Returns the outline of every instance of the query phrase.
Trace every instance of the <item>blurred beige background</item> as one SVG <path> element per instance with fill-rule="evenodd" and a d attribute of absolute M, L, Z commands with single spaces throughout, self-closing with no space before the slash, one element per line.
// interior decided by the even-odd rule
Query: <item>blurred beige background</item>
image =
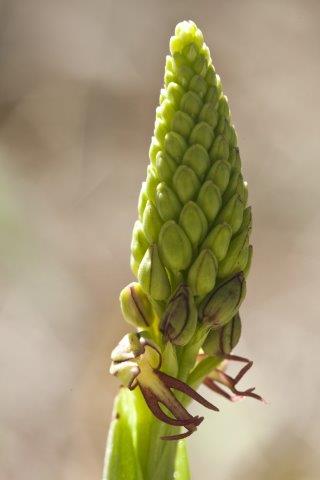
<path fill-rule="evenodd" d="M 128 263 L 131 227 L 135 219 L 138 190 L 146 172 L 147 154 L 169 40 L 177 21 L 192 18 L 202 29 L 229 98 L 237 131 L 255 219 L 254 237 L 255 257 L 243 314 L 244 324 L 243 338 L 237 351 L 256 360 L 247 380 L 271 402 L 267 407 L 249 400 L 233 406 L 216 399 L 222 413 L 215 415 L 205 412 L 206 420 L 189 442 L 194 480 L 212 480 L 315 480 L 320 478 L 319 453 L 319 340 L 320 336 L 319 303 L 320 168 L 319 164 L 320 54 L 320 4 L 317 0 L 244 1 L 200 1 L 10 0 L 0 2 L 0 316 L 0 480 L 89 480 L 100 479 L 107 428 L 118 383 L 107 374 L 110 351 L 126 329 L 119 312 L 118 293 L 132 278 Z"/>

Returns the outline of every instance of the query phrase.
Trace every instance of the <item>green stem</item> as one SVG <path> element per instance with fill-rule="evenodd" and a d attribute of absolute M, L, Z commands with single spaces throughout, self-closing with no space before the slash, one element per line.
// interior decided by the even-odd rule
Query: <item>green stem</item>
<path fill-rule="evenodd" d="M 132 392 L 130 392 L 134 399 L 134 408 L 136 417 L 135 430 L 135 436 L 134 441 L 135 447 L 143 475 L 144 480 L 150 480 L 156 478 L 160 480 L 169 480 L 173 479 L 177 442 L 167 442 L 162 440 L 161 436 L 173 434 L 177 430 L 161 422 L 153 416 L 146 404 L 138 387 Z"/>

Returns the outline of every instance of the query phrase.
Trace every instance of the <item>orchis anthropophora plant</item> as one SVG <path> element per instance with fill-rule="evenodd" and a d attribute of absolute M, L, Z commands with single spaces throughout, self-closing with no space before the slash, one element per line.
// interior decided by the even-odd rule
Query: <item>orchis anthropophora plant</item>
<path fill-rule="evenodd" d="M 166 59 L 165 72 L 149 155 L 150 163 L 139 197 L 138 218 L 134 226 L 131 247 L 131 268 L 138 281 L 129 284 L 120 294 L 120 303 L 124 319 L 135 328 L 135 332 L 126 334 L 112 353 L 111 373 L 119 379 L 123 386 L 116 400 L 107 448 L 104 479 L 167 480 L 190 478 L 183 439 L 196 431 L 203 419 L 188 412 L 188 404 L 192 399 L 212 410 L 219 410 L 195 390 L 202 382 L 214 392 L 232 401 L 248 397 L 263 400 L 252 389 L 240 390 L 237 384 L 252 365 L 252 361 L 231 353 L 239 341 L 241 330 L 239 308 L 244 298 L 252 254 L 249 238 L 252 223 L 251 208 L 247 206 L 247 186 L 243 179 L 237 137 L 231 121 L 227 97 L 223 94 L 219 75 L 215 71 L 208 48 L 203 41 L 202 33 L 192 21 L 179 23 L 170 42 L 170 53 Z M 225 372 L 230 360 L 245 364 L 234 378 Z"/>

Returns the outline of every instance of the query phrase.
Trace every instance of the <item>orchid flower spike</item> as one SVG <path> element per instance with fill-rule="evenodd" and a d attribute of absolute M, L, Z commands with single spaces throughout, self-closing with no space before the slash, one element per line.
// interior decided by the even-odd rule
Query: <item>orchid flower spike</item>
<path fill-rule="evenodd" d="M 190 401 L 194 400 L 212 410 L 218 409 L 194 390 L 203 382 L 214 392 L 234 401 L 247 396 L 262 400 L 251 388 L 244 390 L 238 389 L 238 382 L 253 365 L 248 359 L 233 354 L 241 333 L 239 310 L 246 294 L 246 283 L 252 259 L 250 236 L 252 225 L 252 213 L 248 201 L 248 189 L 243 177 L 240 151 L 227 97 L 223 92 L 221 80 L 215 69 L 202 33 L 192 21 L 185 21 L 178 24 L 170 41 L 170 54 L 166 57 L 164 83 L 157 108 L 153 135 L 151 141 L 146 179 L 142 184 L 138 202 L 138 217 L 133 227 L 130 265 L 136 279 L 121 291 L 120 300 L 123 317 L 135 331 L 126 335 L 112 353 L 111 373 L 120 380 L 126 391 L 136 420 L 131 419 L 129 406 L 121 407 L 121 420 L 110 435 L 109 446 L 124 435 L 120 428 L 126 429 L 127 445 L 131 445 L 130 458 L 138 459 L 144 476 L 138 472 L 135 478 L 172 479 L 174 473 L 172 469 L 159 475 L 154 464 L 148 469 L 154 458 L 173 458 L 177 450 L 157 444 L 158 439 L 179 440 L 195 432 L 204 417 L 191 415 L 187 408 Z M 233 379 L 224 369 L 230 361 L 242 362 L 244 366 Z M 113 478 L 126 478 L 121 468 Z"/>

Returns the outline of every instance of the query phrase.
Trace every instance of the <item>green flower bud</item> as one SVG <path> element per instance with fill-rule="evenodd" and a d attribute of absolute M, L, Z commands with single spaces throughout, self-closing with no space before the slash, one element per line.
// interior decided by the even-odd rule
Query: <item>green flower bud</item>
<path fill-rule="evenodd" d="M 215 79 L 216 75 L 214 67 L 211 63 L 208 67 L 206 75 L 206 79 L 208 86 L 212 86 L 215 85 Z"/>
<path fill-rule="evenodd" d="M 142 185 L 139 196 L 138 205 L 138 209 L 139 219 L 142 220 L 144 211 L 146 205 L 148 200 L 148 196 L 146 190 L 146 182 L 143 182 Z"/>
<path fill-rule="evenodd" d="M 186 113 L 181 111 L 177 111 L 174 116 L 172 122 L 172 130 L 177 133 L 185 137 L 189 136 L 194 126 L 194 122 L 190 116 Z"/>
<path fill-rule="evenodd" d="M 237 188 L 239 183 L 243 184 L 243 178 L 240 172 L 235 170 L 231 172 L 231 174 L 228 186 L 224 194 L 223 198 L 225 202 L 226 202 L 237 192 Z M 241 200 L 242 200 L 241 195 L 238 195 Z M 243 196 L 243 189 L 242 191 L 242 198 Z"/>
<path fill-rule="evenodd" d="M 196 73 L 200 76 L 203 77 L 206 75 L 208 67 L 207 58 L 204 56 L 199 55 L 196 59 L 193 65 L 193 68 Z M 205 86 L 207 87 L 207 82 L 205 82 Z"/>
<path fill-rule="evenodd" d="M 215 139 L 211 148 L 210 153 L 210 157 L 213 161 L 218 160 L 227 160 L 229 155 L 229 147 L 228 143 L 225 138 L 221 135 L 218 135 Z"/>
<path fill-rule="evenodd" d="M 220 117 L 221 125 L 221 132 L 220 132 L 225 138 L 229 144 L 230 148 L 230 150 L 237 145 L 237 138 L 234 127 L 232 126 L 226 118 L 222 117 Z"/>
<path fill-rule="evenodd" d="M 228 185 L 230 176 L 230 165 L 225 161 L 219 160 L 221 161 L 216 161 L 212 166 L 209 171 L 206 178 L 208 180 L 210 180 L 219 188 L 221 196 L 223 194 Z"/>
<path fill-rule="evenodd" d="M 219 278 L 225 278 L 238 272 L 241 271 L 242 263 L 238 264 L 237 262 L 243 262 L 243 258 L 238 258 L 244 255 L 245 267 L 248 259 L 248 246 L 249 244 L 248 231 L 245 229 L 236 236 L 232 238 L 226 257 L 220 262 L 219 267 L 219 272 L 218 274 Z"/>
<path fill-rule="evenodd" d="M 155 137 L 152 137 L 151 146 L 150 144 L 149 152 L 149 156 L 152 166 L 153 164 L 154 166 L 157 153 L 161 150 L 161 146 L 158 141 Z"/>
<path fill-rule="evenodd" d="M 173 102 L 168 99 L 167 99 L 162 102 L 162 103 L 156 110 L 156 117 L 161 119 L 165 119 L 167 125 L 170 125 L 175 115 L 175 110 Z"/>
<path fill-rule="evenodd" d="M 198 115 L 202 107 L 202 103 L 201 99 L 197 93 L 189 91 L 188 92 L 184 94 L 182 98 L 180 107 L 182 111 L 186 113 L 195 119 Z"/>
<path fill-rule="evenodd" d="M 240 315 L 237 313 L 232 319 L 232 320 L 222 327 L 218 329 L 210 331 L 202 347 L 205 353 L 212 356 L 218 356 L 226 354 L 230 354 L 235 347 L 238 343 L 240 339 L 241 333 L 241 322 Z"/>
<path fill-rule="evenodd" d="M 209 149 L 212 143 L 213 139 L 213 132 L 212 128 L 208 123 L 204 122 L 199 122 L 193 129 L 190 136 L 189 140 L 190 144 L 198 144 L 202 145 L 207 151 Z"/>
<path fill-rule="evenodd" d="M 142 289 L 139 283 L 133 282 L 127 286 L 121 291 L 120 296 L 120 304 L 123 316 L 126 321 L 130 324 L 138 328 L 145 328 L 150 326 L 153 322 L 154 316 L 151 304 L 147 296 Z"/>
<path fill-rule="evenodd" d="M 165 136 L 168 130 L 168 125 L 166 121 L 162 118 L 157 118 L 155 122 L 154 135 L 160 144 L 163 144 Z"/>
<path fill-rule="evenodd" d="M 212 86 L 212 87 L 208 89 L 205 99 L 206 102 L 211 104 L 212 106 L 212 107 L 216 108 L 218 104 L 219 99 L 221 94 L 221 90 L 220 88 L 216 86 Z"/>
<path fill-rule="evenodd" d="M 175 132 L 171 131 L 171 132 L 167 133 L 165 137 L 164 146 L 166 152 L 170 155 L 177 161 L 180 162 L 184 153 L 187 148 L 187 144 L 184 138 L 179 134 Z"/>
<path fill-rule="evenodd" d="M 193 169 L 199 178 L 203 178 L 204 175 L 208 168 L 210 164 L 210 160 L 208 154 L 206 150 L 203 146 L 199 144 L 195 144 L 188 148 L 184 155 L 183 159 L 183 163 Z"/>
<path fill-rule="evenodd" d="M 218 110 L 219 114 L 228 119 L 230 118 L 230 112 L 229 108 L 228 101 L 227 97 L 224 95 L 222 95 L 219 101 L 219 103 Z"/>
<path fill-rule="evenodd" d="M 214 288 L 216 278 L 218 263 L 212 252 L 208 249 L 203 249 L 200 253 L 195 261 L 192 265 L 189 270 L 188 277 L 188 284 L 192 290 L 193 294 L 197 296 L 201 296 L 205 295 L 209 292 Z"/>
<path fill-rule="evenodd" d="M 230 226 L 226 223 L 222 224 L 217 224 L 210 232 L 203 243 L 201 248 L 209 248 L 212 252 L 219 262 L 224 259 L 227 253 L 229 245 L 232 235 L 232 230 Z"/>
<path fill-rule="evenodd" d="M 145 236 L 142 225 L 140 221 L 136 221 L 133 229 L 131 246 L 131 250 L 132 254 L 139 263 L 142 259 L 149 245 L 149 244 Z"/>
<path fill-rule="evenodd" d="M 195 246 L 199 244 L 205 236 L 208 228 L 208 224 L 205 216 L 199 206 L 195 203 L 190 201 L 186 204 L 181 212 L 180 216 L 179 223 L 183 228 L 191 243 Z"/>
<path fill-rule="evenodd" d="M 243 218 L 244 206 L 243 202 L 242 202 L 236 193 L 225 205 L 221 210 L 217 218 L 217 222 L 222 223 L 228 223 L 232 229 L 232 230 L 235 235 L 241 226 Z"/>
<path fill-rule="evenodd" d="M 157 209 L 163 221 L 165 221 L 178 218 L 182 207 L 180 202 L 176 195 L 165 182 L 160 182 L 157 187 L 155 197 L 156 205 Z"/>
<path fill-rule="evenodd" d="M 175 36 L 171 37 L 170 42 L 170 50 L 172 54 L 178 52 L 182 52 L 186 45 L 192 43 L 196 46 L 198 50 L 202 48 L 203 44 L 203 36 L 200 30 L 198 30 L 195 24 L 191 21 L 183 21 L 178 23 L 175 29 Z"/>
<path fill-rule="evenodd" d="M 211 293 L 206 297 L 201 306 L 201 316 L 203 323 L 211 326 L 211 328 L 216 329 L 221 327 L 228 323 L 235 315 L 237 313 L 245 295 L 246 287 L 245 280 L 243 274 L 240 273 L 225 281 L 218 286 L 213 293 Z"/>
<path fill-rule="evenodd" d="M 181 66 L 176 66 L 174 74 L 174 80 L 176 80 L 183 88 L 187 88 L 194 74 L 192 68 L 187 65 L 179 65 Z"/>
<path fill-rule="evenodd" d="M 199 191 L 200 187 L 200 182 L 197 176 L 192 169 L 185 165 L 181 165 L 176 171 L 173 177 L 173 185 L 181 201 L 185 203 L 194 198 L 195 194 Z"/>
<path fill-rule="evenodd" d="M 159 237 L 159 248 L 162 259 L 166 267 L 174 271 L 179 271 L 184 270 L 190 265 L 192 254 L 192 250 L 190 242 L 183 230 L 178 224 L 171 220 L 165 223 L 161 229 Z"/>
<path fill-rule="evenodd" d="M 175 52 L 172 56 L 172 57 L 169 56 L 173 61 L 175 65 L 179 67 L 180 66 L 185 64 L 186 62 L 184 57 L 182 53 L 178 52 Z"/>
<path fill-rule="evenodd" d="M 216 127 L 218 120 L 218 114 L 214 107 L 211 103 L 206 103 L 203 107 L 201 111 L 199 116 L 199 120 L 203 121 L 210 125 L 213 129 Z"/>
<path fill-rule="evenodd" d="M 167 89 L 167 98 L 177 109 L 180 104 L 181 100 L 185 93 L 185 91 L 181 86 L 174 82 L 172 82 L 168 84 Z"/>
<path fill-rule="evenodd" d="M 188 44 L 190 45 L 185 46 L 182 52 L 184 57 L 190 62 L 193 63 L 196 58 L 198 54 L 198 50 L 195 44 L 193 43 Z"/>
<path fill-rule="evenodd" d="M 156 188 L 159 182 L 159 180 L 157 176 L 156 171 L 152 165 L 149 165 L 147 169 L 146 190 L 149 199 L 153 202 L 155 201 L 155 194 Z"/>
<path fill-rule="evenodd" d="M 194 75 L 191 80 L 189 85 L 189 89 L 197 94 L 198 94 L 201 99 L 205 96 L 207 89 L 207 84 L 203 76 L 199 75 Z"/>
<path fill-rule="evenodd" d="M 159 301 L 166 300 L 169 296 L 171 291 L 168 277 L 165 269 L 160 260 L 158 253 L 157 245 L 155 244 L 149 247 L 144 256 L 140 264 L 138 272 L 138 279 L 144 291 L 155 300 Z"/>
<path fill-rule="evenodd" d="M 205 182 L 202 186 L 198 196 L 197 202 L 203 211 L 208 221 L 211 222 L 214 220 L 221 206 L 221 197 L 220 192 L 217 186 L 210 180 Z"/>
<path fill-rule="evenodd" d="M 169 301 L 160 324 L 160 330 L 163 334 L 166 340 L 176 345 L 182 346 L 187 344 L 193 335 L 197 324 L 197 311 L 194 300 L 189 288 L 185 285 L 180 285 L 180 286 Z"/>
<path fill-rule="evenodd" d="M 145 235 L 149 243 L 153 243 L 157 240 L 163 223 L 159 214 L 154 204 L 148 201 L 146 206 L 144 210 L 142 222 Z"/>
<path fill-rule="evenodd" d="M 170 182 L 176 170 L 177 166 L 176 162 L 165 152 L 160 151 L 157 155 L 156 160 L 156 166 L 158 174 L 158 176 L 161 181 Z"/>

